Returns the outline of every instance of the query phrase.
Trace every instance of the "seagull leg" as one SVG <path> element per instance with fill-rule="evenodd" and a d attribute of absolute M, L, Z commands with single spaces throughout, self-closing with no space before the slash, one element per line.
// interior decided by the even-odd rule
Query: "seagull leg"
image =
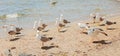
<path fill-rule="evenodd" d="M 58 28 L 58 33 L 60 30 L 58 26 Z"/>
<path fill-rule="evenodd" d="M 93 23 L 97 23 L 95 21 L 95 18 L 93 18 Z"/>
<path fill-rule="evenodd" d="M 105 26 L 107 31 L 108 28 L 108 25 Z"/>
<path fill-rule="evenodd" d="M 14 35 L 11 35 L 11 38 L 14 38 Z"/>
<path fill-rule="evenodd" d="M 82 28 L 80 33 L 82 34 L 84 32 L 84 28 L 83 30 Z"/>
<path fill-rule="evenodd" d="M 59 33 L 62 27 L 58 27 L 58 31 Z"/>

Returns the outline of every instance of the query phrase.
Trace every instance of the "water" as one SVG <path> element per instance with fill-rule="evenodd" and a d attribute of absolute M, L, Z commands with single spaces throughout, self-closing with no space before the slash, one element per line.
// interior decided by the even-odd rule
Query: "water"
<path fill-rule="evenodd" d="M 0 20 L 0 26 L 4 25 L 5 24 L 14 24 L 22 26 L 20 27 L 28 28 L 32 28 L 33 24 L 35 20 L 43 19 L 43 20 L 45 23 L 50 22 L 54 22 L 55 20 L 55 18 L 59 17 L 60 14 L 63 14 L 65 18 L 71 20 L 69 21 L 80 20 L 84 20 L 89 19 L 89 14 L 98 10 L 99 13 L 104 14 L 112 14 L 119 13 L 120 11 L 120 2 L 118 2 L 115 0 L 55 0 L 58 2 L 55 6 L 51 6 L 49 0 L 18 0 L 20 1 L 16 0 L 0 0 L 0 15 L 9 14 L 17 13 L 21 14 L 25 14 L 25 16 L 22 16 L 18 18 L 10 19 L 6 20 L 4 19 Z"/>

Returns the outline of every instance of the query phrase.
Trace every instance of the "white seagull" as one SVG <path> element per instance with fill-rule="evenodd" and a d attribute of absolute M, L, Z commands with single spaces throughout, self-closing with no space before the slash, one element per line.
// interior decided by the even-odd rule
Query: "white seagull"
<path fill-rule="evenodd" d="M 81 30 L 81 33 L 83 33 L 83 31 L 89 29 L 90 25 L 89 27 L 88 24 L 82 23 L 77 23 Z"/>
<path fill-rule="evenodd" d="M 44 46 L 44 42 L 45 42 L 49 41 L 53 39 L 52 37 L 48 37 L 40 35 L 39 31 L 37 31 L 36 36 L 36 38 L 42 42 L 42 46 Z"/>
<path fill-rule="evenodd" d="M 93 27 L 94 28 L 89 28 L 87 32 L 87 34 L 91 37 L 90 42 L 94 41 L 94 37 L 95 39 L 99 33 L 101 33 L 105 35 L 106 36 L 108 36 L 108 34 L 104 32 L 101 28 L 97 28 Z"/>

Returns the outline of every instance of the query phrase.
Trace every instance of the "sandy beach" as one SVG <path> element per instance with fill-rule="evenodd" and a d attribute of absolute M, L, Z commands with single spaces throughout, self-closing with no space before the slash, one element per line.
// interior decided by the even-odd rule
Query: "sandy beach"
<path fill-rule="evenodd" d="M 9 41 L 9 40 L 14 38 L 9 36 L 7 37 L 9 38 L 1 38 L 0 41 L 0 54 L 1 54 L 0 56 L 6 56 L 5 53 L 6 50 L 9 49 L 10 49 L 13 56 L 17 56 L 22 53 L 35 55 L 38 56 L 120 56 L 120 43 L 119 45 L 120 41 L 120 17 L 116 16 L 117 17 L 112 17 L 109 19 L 107 20 L 112 21 L 114 21 L 118 23 L 110 26 L 108 27 L 113 28 L 115 29 L 111 30 L 107 30 L 103 29 L 106 27 L 102 26 L 98 26 L 101 28 L 109 35 L 107 36 L 102 35 L 104 34 L 99 34 L 97 37 L 96 41 L 102 40 L 106 40 L 112 42 L 109 44 L 93 43 L 88 43 L 90 36 L 85 34 L 81 34 L 78 26 L 77 25 L 78 22 L 71 22 L 71 23 L 67 25 L 69 26 L 65 28 L 66 30 L 65 32 L 61 33 L 58 32 L 56 27 L 52 28 L 47 28 L 50 30 L 47 32 L 41 33 L 46 35 L 54 38 L 53 39 L 53 40 L 46 42 L 45 41 L 45 46 L 49 48 L 45 49 L 40 49 L 42 48 L 41 44 L 42 45 L 40 40 L 39 40 L 35 37 L 36 31 L 32 29 L 28 29 L 22 30 L 22 34 L 24 34 L 24 35 L 20 37 L 15 37 L 20 39 L 13 41 Z M 83 21 L 87 23 L 88 22 L 90 23 L 91 21 Z"/>

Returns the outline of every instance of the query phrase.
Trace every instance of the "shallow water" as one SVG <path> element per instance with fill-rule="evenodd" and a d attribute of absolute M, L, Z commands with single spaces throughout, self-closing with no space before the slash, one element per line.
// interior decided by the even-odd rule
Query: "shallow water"
<path fill-rule="evenodd" d="M 0 22 L 0 26 L 4 25 L 5 24 L 15 24 L 25 28 L 32 28 L 33 24 L 35 20 L 43 19 L 44 23 L 51 22 L 55 21 L 55 18 L 59 17 L 61 13 L 62 14 L 64 15 L 64 18 L 71 20 L 69 21 L 80 20 L 84 20 L 89 19 L 89 14 L 96 11 L 102 14 L 115 14 L 120 12 L 120 2 L 119 2 L 115 0 L 56 0 L 57 2 L 58 3 L 54 6 L 51 6 L 49 0 L 18 0 L 20 1 L 16 0 L 1 0 L 0 3 L 0 15 L 9 14 L 17 13 L 22 14 L 26 15 L 25 16 L 21 16 L 17 18 L 11 19 L 1 19 Z"/>

